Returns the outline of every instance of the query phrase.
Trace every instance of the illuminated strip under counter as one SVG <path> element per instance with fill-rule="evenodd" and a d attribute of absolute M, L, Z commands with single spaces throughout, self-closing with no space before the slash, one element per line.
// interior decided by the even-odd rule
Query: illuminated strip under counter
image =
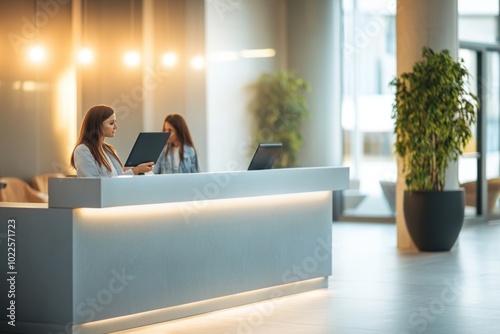
<path fill-rule="evenodd" d="M 49 208 L 77 208 L 81 207 L 98 208 L 132 205 L 222 199 L 310 192 L 340 190 L 349 188 L 349 167 L 312 167 L 310 168 L 293 168 L 252 171 L 237 171 L 183 174 L 127 176 L 98 178 L 57 178 L 49 179 Z"/>

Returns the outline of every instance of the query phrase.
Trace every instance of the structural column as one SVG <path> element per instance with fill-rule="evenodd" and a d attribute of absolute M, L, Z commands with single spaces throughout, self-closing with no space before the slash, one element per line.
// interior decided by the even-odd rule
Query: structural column
<path fill-rule="evenodd" d="M 341 103 L 341 58 L 342 54 L 341 39 L 342 27 L 340 1 L 326 0 L 305 1 L 301 0 L 287 0 L 288 68 L 294 69 L 298 74 L 311 84 L 311 90 L 308 94 L 308 100 L 311 112 L 311 116 L 303 123 L 303 147 L 301 151 L 299 160 L 310 166 L 340 165 L 342 161 L 342 150 Z M 316 154 L 319 147 L 324 154 Z"/>
<path fill-rule="evenodd" d="M 397 7 L 396 23 L 397 39 L 397 75 L 410 71 L 416 62 L 422 60 L 422 48 L 426 46 L 431 48 L 435 51 L 440 51 L 447 48 L 452 56 L 457 59 L 459 46 L 458 35 L 458 0 L 397 0 Z M 396 209 L 397 243 L 399 250 L 417 250 L 407 230 L 403 210 L 403 194 L 406 187 L 402 170 L 402 161 L 398 159 L 398 177 L 396 191 Z M 452 163 L 447 172 L 445 189 L 458 189 L 458 167 L 457 163 Z"/>

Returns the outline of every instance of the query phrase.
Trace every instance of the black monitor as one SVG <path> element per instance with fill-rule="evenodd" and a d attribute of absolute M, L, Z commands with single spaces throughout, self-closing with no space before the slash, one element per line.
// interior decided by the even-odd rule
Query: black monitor
<path fill-rule="evenodd" d="M 162 150 L 166 144 L 168 139 L 170 135 L 170 132 L 141 132 L 138 136 L 124 166 L 127 167 L 134 167 L 142 163 L 149 162 L 156 163 L 160 155 Z"/>
<path fill-rule="evenodd" d="M 275 161 L 279 155 L 282 147 L 282 143 L 261 143 L 257 148 L 252 159 L 248 168 L 248 170 L 254 170 L 271 169 Z"/>

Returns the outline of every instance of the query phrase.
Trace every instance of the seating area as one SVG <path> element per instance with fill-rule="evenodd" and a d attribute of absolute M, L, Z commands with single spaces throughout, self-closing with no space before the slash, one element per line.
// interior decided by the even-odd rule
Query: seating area
<path fill-rule="evenodd" d="M 496 178 L 487 180 L 487 210 L 490 215 L 495 209 L 498 199 L 500 195 L 500 178 Z M 476 181 L 471 181 L 461 184 L 465 191 L 465 201 L 467 206 L 471 206 L 476 207 Z"/>
<path fill-rule="evenodd" d="M 0 178 L 0 202 L 12 202 L 35 203 L 48 203 L 48 179 L 55 177 L 59 178 L 66 177 L 61 173 L 46 173 L 34 177 L 28 182 L 20 178 L 14 177 L 4 177 Z"/>
<path fill-rule="evenodd" d="M 0 179 L 0 183 L 4 183 L 4 187 L 0 189 L 0 202 L 19 202 L 42 203 L 48 203 L 48 195 L 41 192 L 32 188 L 27 182 L 19 178 L 15 177 L 4 177 Z"/>
<path fill-rule="evenodd" d="M 393 181 L 381 180 L 379 182 L 384 196 L 389 206 L 392 213 L 395 214 L 396 208 L 396 182 Z"/>
<path fill-rule="evenodd" d="M 64 174 L 60 173 L 47 173 L 45 174 L 37 175 L 32 178 L 30 184 L 32 188 L 47 195 L 48 195 L 48 179 L 51 178 L 64 178 L 65 176 Z"/>

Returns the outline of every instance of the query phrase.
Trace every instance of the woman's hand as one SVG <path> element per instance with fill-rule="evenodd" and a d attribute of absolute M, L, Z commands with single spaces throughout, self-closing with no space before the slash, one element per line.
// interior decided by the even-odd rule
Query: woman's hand
<path fill-rule="evenodd" d="M 154 164 L 153 162 L 148 162 L 137 165 L 137 166 L 132 168 L 132 170 L 135 175 L 142 174 L 149 172 L 153 170 Z"/>

